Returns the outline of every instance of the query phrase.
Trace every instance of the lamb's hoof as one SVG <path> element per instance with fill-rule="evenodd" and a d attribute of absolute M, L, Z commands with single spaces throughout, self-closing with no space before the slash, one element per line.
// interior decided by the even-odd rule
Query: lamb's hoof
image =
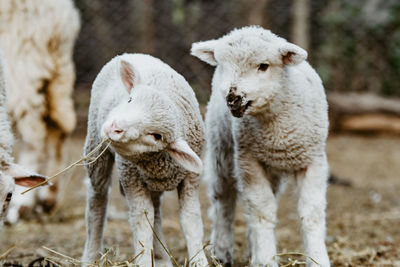
<path fill-rule="evenodd" d="M 56 200 L 52 199 L 44 199 L 40 201 L 39 204 L 42 208 L 42 211 L 48 214 L 52 212 L 56 206 Z"/>

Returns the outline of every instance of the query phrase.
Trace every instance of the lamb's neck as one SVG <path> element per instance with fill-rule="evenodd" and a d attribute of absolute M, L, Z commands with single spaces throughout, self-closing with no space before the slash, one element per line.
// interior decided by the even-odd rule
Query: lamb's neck
<path fill-rule="evenodd" d="M 286 84 L 282 84 L 281 88 L 278 89 L 276 94 L 272 96 L 263 108 L 262 110 L 263 111 L 254 116 L 259 120 L 265 122 L 270 122 L 278 119 L 282 116 L 288 116 L 287 112 L 291 110 L 290 106 L 295 105 L 297 102 L 293 99 L 294 97 L 293 92 L 291 92 Z"/>
<path fill-rule="evenodd" d="M 171 177 L 174 174 L 176 166 L 168 154 L 164 152 L 159 152 L 155 153 L 142 153 L 136 157 L 132 157 L 128 159 L 136 164 L 147 176 L 157 179 L 162 179 Z"/>

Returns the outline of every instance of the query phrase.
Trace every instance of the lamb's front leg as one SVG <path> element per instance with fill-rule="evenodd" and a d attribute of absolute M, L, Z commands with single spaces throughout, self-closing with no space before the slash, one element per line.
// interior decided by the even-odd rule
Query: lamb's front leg
<path fill-rule="evenodd" d="M 106 217 L 109 189 L 111 178 L 111 174 L 113 163 L 113 156 L 107 151 L 94 163 L 86 166 L 88 173 L 89 184 L 87 186 L 86 226 L 86 240 L 82 260 L 84 266 L 87 263 L 92 263 L 101 257 L 103 238 L 104 227 L 106 223 Z M 88 142 L 84 151 L 90 151 L 98 144 L 94 142 Z"/>
<path fill-rule="evenodd" d="M 192 175 L 192 177 L 187 177 L 180 185 L 178 189 L 180 208 L 180 222 L 186 242 L 190 261 L 190 266 L 197 267 L 207 266 L 208 264 L 203 248 L 203 225 L 201 215 L 201 211 L 199 199 L 199 178 Z"/>
<path fill-rule="evenodd" d="M 329 260 L 325 244 L 325 236 L 326 228 L 325 219 L 326 197 L 326 192 L 329 167 L 325 157 L 315 161 L 304 171 L 297 174 L 298 200 L 298 210 L 301 221 L 301 226 L 306 254 L 318 262 L 321 266 L 326 267 L 330 266 Z M 319 266 L 309 259 L 307 261 L 307 266 Z"/>
<path fill-rule="evenodd" d="M 256 160 L 250 159 L 244 160 L 242 157 L 238 163 L 239 168 L 238 171 L 240 178 L 239 188 L 241 192 L 244 203 L 244 209 L 247 221 L 250 257 L 250 264 L 252 267 L 259 266 L 278 266 L 274 259 L 276 252 L 276 244 L 274 231 L 277 220 L 277 202 L 266 173 L 260 164 Z"/>
<path fill-rule="evenodd" d="M 136 175 L 128 175 L 126 171 L 120 178 L 121 183 L 129 209 L 129 221 L 133 237 L 134 256 L 139 254 L 143 254 L 137 258 L 135 262 L 138 266 L 150 267 L 152 262 L 151 251 L 153 248 L 153 233 L 151 227 L 154 227 L 154 208 L 150 193 L 139 180 Z"/>
<path fill-rule="evenodd" d="M 83 254 L 82 259 L 83 265 L 92 263 L 101 257 L 101 253 L 103 252 L 103 237 L 104 229 L 106 222 L 106 218 L 108 198 L 109 193 L 108 186 L 102 190 L 98 190 L 94 189 L 92 185 L 88 185 L 87 193 L 86 220 L 86 240 Z"/>

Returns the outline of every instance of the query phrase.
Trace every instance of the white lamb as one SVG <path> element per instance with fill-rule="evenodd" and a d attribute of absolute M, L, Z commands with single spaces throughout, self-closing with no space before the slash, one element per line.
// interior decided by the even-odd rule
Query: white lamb
<path fill-rule="evenodd" d="M 23 186 L 33 186 L 40 182 L 44 181 L 45 177 L 36 174 L 18 165 L 13 163 L 13 158 L 11 154 L 12 153 L 13 137 L 7 112 L 6 105 L 7 100 L 6 93 L 6 81 L 3 66 L 3 55 L 0 50 L 0 208 L 0 233 L 7 211 L 11 199 L 14 191 L 15 185 L 16 184 Z"/>
<path fill-rule="evenodd" d="M 129 207 L 129 219 L 133 235 L 134 255 L 139 254 L 144 248 L 144 254 L 135 262 L 140 266 L 151 266 L 151 249 L 153 249 L 157 266 L 172 266 L 168 256 L 154 236 L 146 217 L 146 213 L 158 236 L 164 241 L 161 225 L 160 200 L 163 191 L 178 189 L 180 208 L 180 222 L 185 237 L 192 266 L 206 266 L 207 262 L 202 246 L 203 229 L 198 194 L 202 162 L 196 154 L 201 152 L 204 139 L 203 125 L 197 101 L 191 88 L 184 78 L 163 62 L 149 55 L 137 54 L 124 54 L 113 59 L 103 67 L 92 86 L 85 150 L 86 154 L 99 144 L 106 137 L 111 140 L 111 147 L 95 162 L 87 167 L 90 184 L 88 188 L 86 216 L 87 237 L 82 260 L 87 263 L 92 262 L 100 257 L 102 250 L 103 231 L 106 218 L 106 211 L 112 168 L 115 160 L 120 186 Z"/>
<path fill-rule="evenodd" d="M 0 2 L 0 48 L 4 51 L 6 60 L 5 69 L 8 80 L 8 106 L 11 121 L 22 140 L 21 150 L 19 154 L 18 162 L 37 172 L 48 173 L 53 173 L 61 168 L 63 159 L 63 146 L 67 135 L 73 131 L 76 123 L 75 113 L 71 96 L 75 77 L 74 68 L 72 59 L 73 47 L 80 26 L 79 15 L 71 0 L 36 0 L 32 1 L 18 0 L 5 0 Z M 17 222 L 19 211 L 31 209 L 37 199 L 45 210 L 49 211 L 57 202 L 57 183 L 53 186 L 40 189 L 36 199 L 34 191 L 25 195 L 15 194 L 10 206 L 7 220 L 12 223 Z M 17 192 L 21 192 L 22 188 L 17 188 Z"/>
<path fill-rule="evenodd" d="M 293 178 L 297 183 L 298 201 L 298 210 L 306 253 L 323 266 L 330 266 L 324 240 L 326 228 L 325 223 L 326 194 L 328 167 L 325 146 L 328 130 L 327 104 L 323 86 L 319 76 L 306 61 L 307 52 L 293 44 L 260 27 L 253 26 L 235 30 L 220 39 L 193 43 L 191 54 L 216 67 L 212 83 L 212 93 L 206 118 L 206 132 L 205 179 L 209 181 L 211 201 L 210 215 L 213 221 L 211 239 L 215 254 L 225 266 L 232 266 L 234 249 L 233 224 L 236 199 L 238 191 L 244 202 L 248 228 L 247 235 L 249 240 L 250 262 L 251 266 L 278 266 L 272 257 L 277 254 L 274 230 L 277 221 L 277 201 L 286 181 Z M 314 266 L 313 261 L 308 261 L 308 266 Z"/>

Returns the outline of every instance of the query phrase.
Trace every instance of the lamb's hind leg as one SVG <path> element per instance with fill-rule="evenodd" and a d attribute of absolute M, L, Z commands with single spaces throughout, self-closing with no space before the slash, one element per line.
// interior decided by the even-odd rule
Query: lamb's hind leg
<path fill-rule="evenodd" d="M 156 267 L 172 267 L 172 265 L 169 257 L 162 245 L 163 244 L 166 246 L 164 235 L 162 229 L 161 206 L 161 194 L 163 193 L 157 192 L 152 192 L 151 197 L 153 202 L 154 208 L 154 229 L 156 233 L 157 237 L 155 235 L 153 238 L 154 255 L 155 257 Z"/>
<path fill-rule="evenodd" d="M 88 172 L 89 182 L 87 186 L 86 226 L 86 239 L 85 246 L 82 258 L 82 263 L 92 263 L 101 256 L 102 248 L 104 227 L 106 223 L 106 215 L 110 183 L 111 179 L 111 174 L 113 163 L 113 155 L 107 151 L 95 162 L 86 166 Z M 85 151 L 88 152 L 92 150 L 97 144 L 94 143 L 86 144 Z"/>
<path fill-rule="evenodd" d="M 325 234 L 326 230 L 325 219 L 326 197 L 326 193 L 328 174 L 328 164 L 325 157 L 323 159 L 313 162 L 305 171 L 301 172 L 297 175 L 298 196 L 298 210 L 301 221 L 301 226 L 306 254 L 310 256 L 320 264 L 320 266 L 328 267 L 330 266 L 325 244 Z M 307 261 L 307 266 L 319 266 L 309 259 Z"/>
<path fill-rule="evenodd" d="M 212 220 L 210 244 L 212 249 L 213 256 L 224 266 L 228 267 L 233 265 L 234 237 L 234 218 L 237 196 L 236 180 L 230 175 L 230 171 L 227 170 L 233 168 L 231 164 L 223 164 L 227 166 L 219 166 L 220 168 L 224 167 L 227 169 L 225 172 L 221 169 L 217 170 L 218 166 L 215 166 L 215 159 L 206 161 L 206 165 L 205 174 L 208 181 L 209 191 L 210 207 L 208 213 L 210 219 Z"/>

